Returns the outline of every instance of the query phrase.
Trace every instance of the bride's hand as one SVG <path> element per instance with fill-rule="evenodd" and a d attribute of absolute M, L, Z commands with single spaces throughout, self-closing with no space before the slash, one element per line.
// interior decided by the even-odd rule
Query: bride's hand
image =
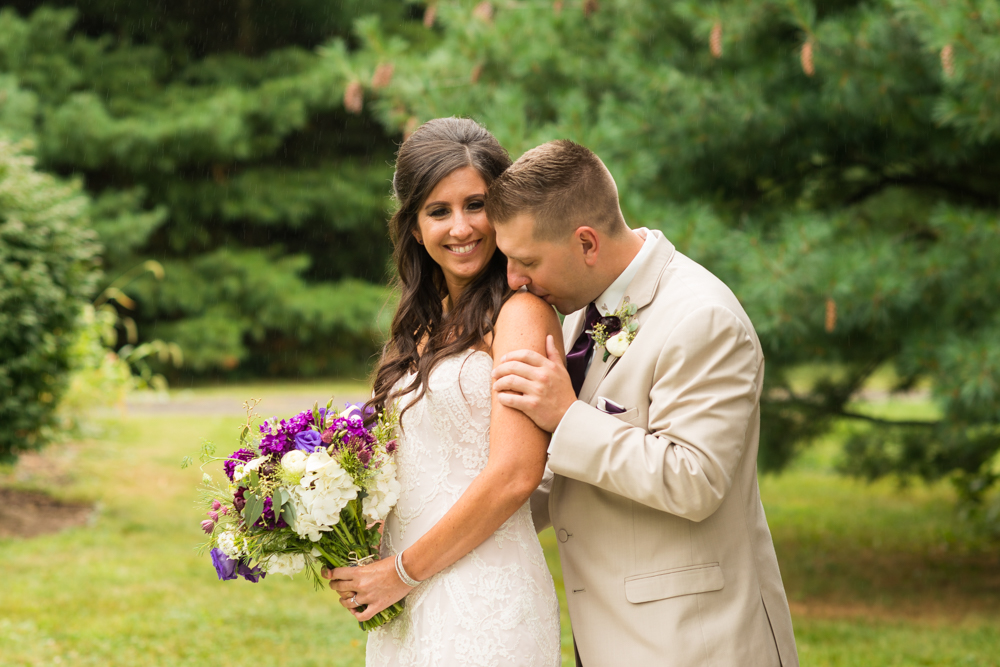
<path fill-rule="evenodd" d="M 361 622 L 369 620 L 376 614 L 402 599 L 413 589 L 402 581 L 396 572 L 393 557 L 358 567 L 345 567 L 322 571 L 322 576 L 330 581 L 329 587 L 340 594 L 340 604 L 346 608 Z M 357 607 L 368 606 L 360 612 Z"/>

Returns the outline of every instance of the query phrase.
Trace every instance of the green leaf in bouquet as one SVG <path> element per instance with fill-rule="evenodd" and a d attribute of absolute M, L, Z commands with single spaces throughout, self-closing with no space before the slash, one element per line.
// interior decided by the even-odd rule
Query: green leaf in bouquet
<path fill-rule="evenodd" d="M 241 444 L 246 444 L 248 435 L 250 431 L 249 425 L 244 425 L 241 431 L 240 438 Z"/>
<path fill-rule="evenodd" d="M 259 486 L 260 480 L 258 472 L 255 470 L 251 470 L 247 476 L 248 482 L 250 488 L 254 488 Z"/>
<path fill-rule="evenodd" d="M 319 414 L 319 406 L 318 401 L 315 401 L 313 408 L 313 422 L 317 427 L 321 429 L 322 425 Z"/>
<path fill-rule="evenodd" d="M 263 511 L 264 505 L 264 500 L 259 496 L 252 493 L 245 494 L 246 504 L 244 508 L 244 519 L 247 526 L 252 526 L 260 517 Z"/>
<path fill-rule="evenodd" d="M 288 490 L 281 488 L 275 490 L 272 496 L 272 507 L 276 509 L 282 507 L 289 499 L 289 495 Z"/>
<path fill-rule="evenodd" d="M 184 469 L 193 465 L 193 459 L 189 456 L 184 456 L 181 463 L 181 468 Z"/>
<path fill-rule="evenodd" d="M 290 527 L 295 528 L 296 511 L 293 503 L 290 502 L 282 507 L 281 516 Z"/>
<path fill-rule="evenodd" d="M 208 463 L 214 455 L 217 447 L 211 441 L 205 440 L 200 447 L 199 460 L 203 463 Z"/>

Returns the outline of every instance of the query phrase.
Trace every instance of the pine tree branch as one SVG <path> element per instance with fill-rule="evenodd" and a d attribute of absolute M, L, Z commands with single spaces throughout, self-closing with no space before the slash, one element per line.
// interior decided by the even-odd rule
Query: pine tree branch
<path fill-rule="evenodd" d="M 884 419 L 845 410 L 840 410 L 837 414 L 842 417 L 861 420 L 884 426 L 924 427 L 931 427 L 939 425 L 942 421 L 894 420 Z"/>
<path fill-rule="evenodd" d="M 979 206 L 994 207 L 1000 206 L 1000 198 L 996 195 L 989 195 L 955 183 L 945 182 L 931 178 L 916 176 L 901 176 L 899 177 L 884 177 L 866 186 L 846 199 L 845 205 L 849 206 L 857 204 L 880 192 L 889 187 L 897 186 L 927 188 L 934 188 L 974 202 Z"/>

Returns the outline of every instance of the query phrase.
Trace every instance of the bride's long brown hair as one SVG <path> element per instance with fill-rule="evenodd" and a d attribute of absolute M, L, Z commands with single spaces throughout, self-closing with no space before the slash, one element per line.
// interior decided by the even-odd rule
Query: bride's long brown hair
<path fill-rule="evenodd" d="M 479 348 L 493 331 L 501 306 L 512 293 L 506 281 L 506 257 L 497 249 L 485 268 L 464 290 L 446 315 L 441 304 L 448 293 L 442 269 L 415 239 L 413 232 L 418 229 L 418 212 L 436 185 L 456 169 L 472 167 L 479 173 L 488 187 L 511 163 L 508 153 L 486 129 L 470 119 L 442 118 L 429 121 L 416 130 L 401 146 L 397 154 L 393 189 L 398 208 L 389 221 L 389 228 L 394 247 L 393 257 L 397 271 L 394 287 L 400 291 L 400 301 L 373 382 L 373 398 L 367 403 L 378 412 L 400 396 L 415 391 L 422 397 L 430 372 L 442 359 L 469 348 Z M 393 391 L 397 383 L 411 370 L 416 374 L 409 383 Z M 425 346 L 419 351 L 421 340 Z"/>

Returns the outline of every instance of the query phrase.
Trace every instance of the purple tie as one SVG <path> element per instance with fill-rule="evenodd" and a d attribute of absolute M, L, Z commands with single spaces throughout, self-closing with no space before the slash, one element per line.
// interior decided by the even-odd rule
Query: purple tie
<path fill-rule="evenodd" d="M 566 361 L 567 369 L 575 392 L 578 397 L 586 375 L 588 359 L 594 348 L 594 342 L 588 331 L 592 329 L 601 316 L 594 303 L 590 303 L 587 310 L 585 322 L 582 332 L 567 355 Z"/>

